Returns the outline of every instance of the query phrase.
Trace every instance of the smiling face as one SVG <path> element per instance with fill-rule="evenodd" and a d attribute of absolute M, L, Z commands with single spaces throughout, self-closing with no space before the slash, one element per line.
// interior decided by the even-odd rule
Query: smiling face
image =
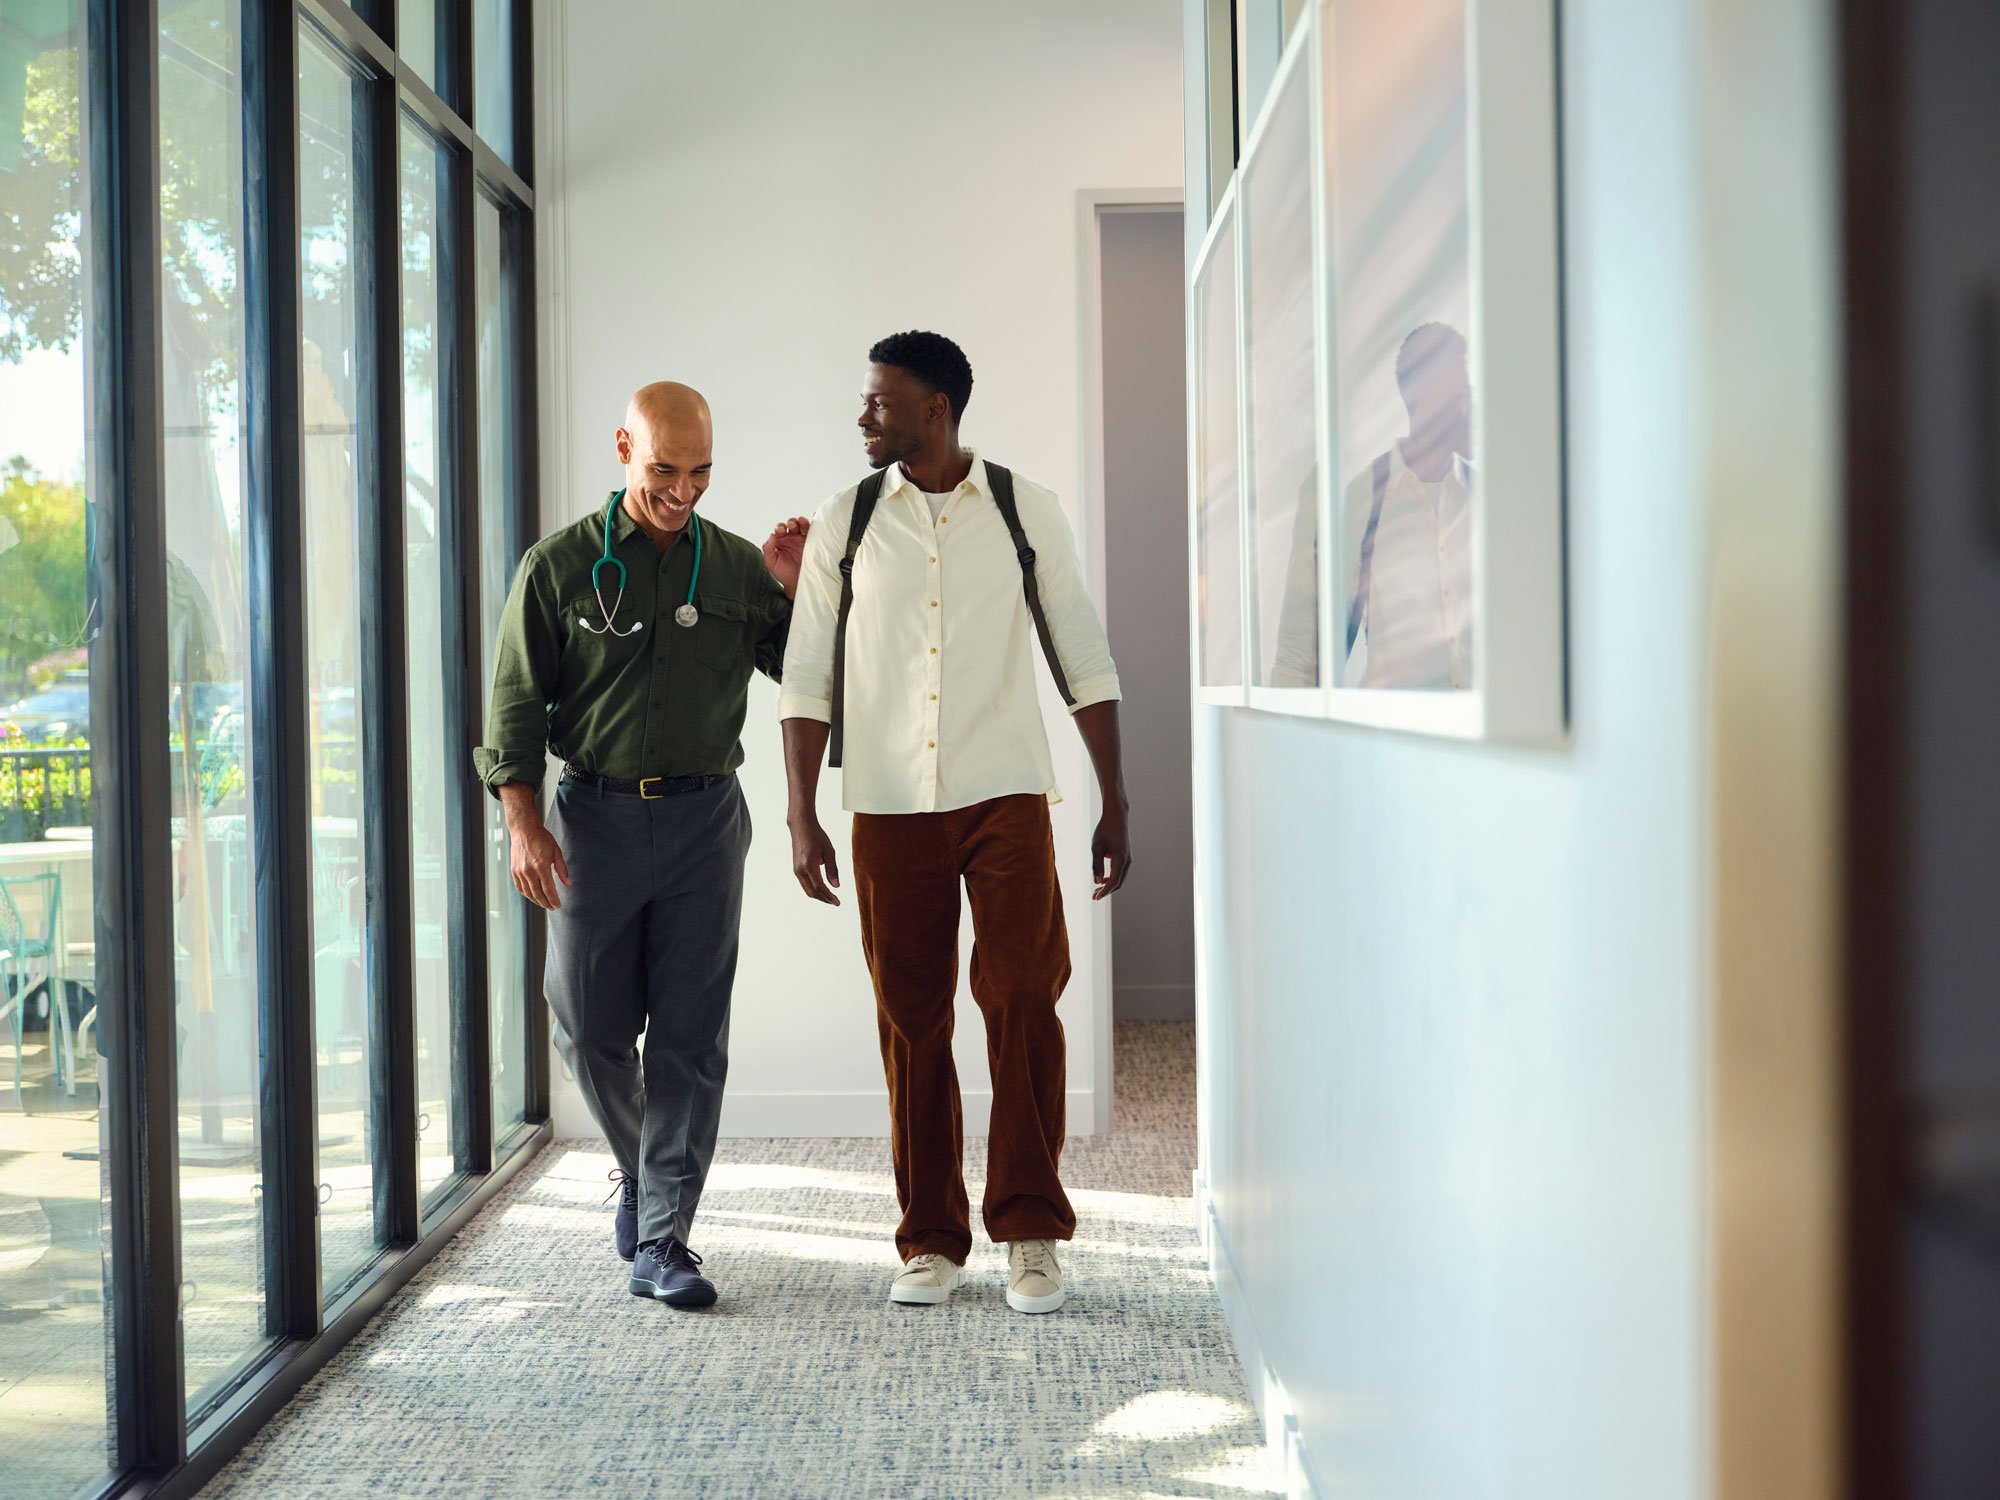
<path fill-rule="evenodd" d="M 616 437 L 617 454 L 626 476 L 626 507 L 648 531 L 661 536 L 683 529 L 709 484 L 712 467 L 712 429 L 707 406 L 700 396 L 686 387 L 662 384 L 645 388 L 635 395 Z"/>
<path fill-rule="evenodd" d="M 870 364 L 864 384 L 861 415 L 857 418 L 869 464 L 876 469 L 908 459 L 922 450 L 929 435 L 950 423 L 950 399 L 932 389 L 900 366 Z"/>

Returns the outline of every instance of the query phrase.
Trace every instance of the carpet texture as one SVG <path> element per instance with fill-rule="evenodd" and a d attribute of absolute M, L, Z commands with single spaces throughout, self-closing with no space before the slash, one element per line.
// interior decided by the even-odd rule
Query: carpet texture
<path fill-rule="evenodd" d="M 1005 1307 L 1003 1252 L 981 1240 L 964 1287 L 941 1309 L 887 1305 L 896 1209 L 883 1140 L 725 1140 L 694 1230 L 722 1299 L 711 1312 L 680 1312 L 630 1297 L 612 1248 L 606 1153 L 592 1143 L 554 1144 L 315 1379 L 204 1493 L 216 1496 L 1238 1496 L 1273 1493 L 1259 1428 L 1199 1253 L 1189 1189 L 1194 1161 L 1192 1027 L 1177 1023 L 1123 1023 L 1117 1031 L 1117 1117 L 1113 1134 L 1070 1141 L 1063 1170 L 1080 1218 L 1077 1239 L 1061 1257 L 1075 1293 L 1060 1313 L 1028 1318 Z M 968 1141 L 967 1182 L 977 1211 L 985 1142 Z"/>

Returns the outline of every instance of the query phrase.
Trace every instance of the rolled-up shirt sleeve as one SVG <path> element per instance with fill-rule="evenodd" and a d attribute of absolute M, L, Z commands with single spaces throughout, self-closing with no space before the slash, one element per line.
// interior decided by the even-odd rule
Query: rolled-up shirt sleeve
<path fill-rule="evenodd" d="M 840 591 L 839 563 L 843 552 L 853 492 L 849 491 L 826 504 L 814 515 L 804 551 L 785 650 L 783 683 L 777 704 L 780 720 L 796 718 L 832 722 L 834 636 Z"/>
<path fill-rule="evenodd" d="M 559 666 L 558 613 L 539 548 L 530 550 L 518 568 L 495 642 L 493 685 L 485 731 L 486 743 L 473 749 L 474 767 L 488 791 L 497 797 L 500 786 L 519 781 L 540 788 L 545 772 L 548 735 L 548 706 L 553 696 Z"/>
<path fill-rule="evenodd" d="M 1071 713 L 1100 702 L 1119 701 L 1123 694 L 1104 628 L 1086 587 L 1071 527 L 1057 499 L 1044 490 L 1029 499 L 1025 486 L 1019 487 L 1024 501 L 1022 524 L 1035 551 L 1037 584 L 1050 632 L 1072 695 Z"/>

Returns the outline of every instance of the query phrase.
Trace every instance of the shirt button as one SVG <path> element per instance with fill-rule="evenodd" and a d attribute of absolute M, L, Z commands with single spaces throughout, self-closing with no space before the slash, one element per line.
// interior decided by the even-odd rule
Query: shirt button
<path fill-rule="evenodd" d="M 934 656 L 938 654 L 936 647 L 931 647 L 929 653 L 929 654 Z"/>
<path fill-rule="evenodd" d="M 932 565 L 935 565 L 938 561 L 937 556 L 932 556 L 929 560 Z"/>
<path fill-rule="evenodd" d="M 930 607 L 934 609 L 938 607 L 938 601 L 932 600 L 930 603 Z"/>
<path fill-rule="evenodd" d="M 934 702 L 938 701 L 938 695 L 934 693 L 929 695 L 930 701 Z"/>
<path fill-rule="evenodd" d="M 935 749 L 936 747 L 936 742 L 932 740 L 928 742 L 928 748 Z"/>

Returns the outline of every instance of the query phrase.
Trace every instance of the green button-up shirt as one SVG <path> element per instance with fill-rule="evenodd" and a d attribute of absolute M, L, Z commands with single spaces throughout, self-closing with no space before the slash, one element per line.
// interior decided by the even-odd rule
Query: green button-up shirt
<path fill-rule="evenodd" d="M 780 678 L 791 605 L 754 544 L 704 520 L 701 567 L 694 589 L 699 621 L 691 628 L 676 623 L 675 611 L 688 600 L 694 556 L 692 525 L 662 552 L 620 505 L 612 515 L 613 554 L 628 571 L 621 605 L 616 567 L 602 569 L 602 604 L 615 610 L 614 633 L 588 629 L 606 623 L 590 573 L 602 554 L 605 507 L 535 544 L 519 566 L 499 630 L 485 744 L 474 751 L 475 768 L 490 792 L 513 780 L 540 786 L 547 752 L 589 773 L 625 779 L 733 772 L 743 761 L 740 737 L 752 668 Z"/>

